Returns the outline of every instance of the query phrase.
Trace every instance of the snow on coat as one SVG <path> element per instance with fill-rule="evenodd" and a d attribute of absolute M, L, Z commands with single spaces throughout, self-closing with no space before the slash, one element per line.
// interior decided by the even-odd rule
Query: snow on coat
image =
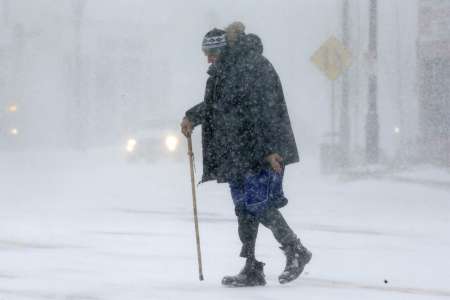
<path fill-rule="evenodd" d="M 203 170 L 202 181 L 216 180 L 221 183 L 242 178 L 249 172 L 257 172 L 268 167 L 265 157 L 276 152 L 283 157 L 285 166 L 299 161 L 299 156 L 287 109 L 280 79 L 272 64 L 262 54 L 263 46 L 261 41 L 257 35 L 241 33 L 232 47 L 228 48 L 218 61 L 209 68 L 204 101 L 187 111 L 186 115 L 194 125 L 202 124 Z"/>

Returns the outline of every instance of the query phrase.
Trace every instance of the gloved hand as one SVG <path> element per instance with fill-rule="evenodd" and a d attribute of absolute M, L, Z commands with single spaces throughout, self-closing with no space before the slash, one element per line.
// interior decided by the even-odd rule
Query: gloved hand
<path fill-rule="evenodd" d="M 191 135 L 193 131 L 193 125 L 191 121 L 186 117 L 184 117 L 180 125 L 181 127 L 181 132 L 187 137 L 191 136 Z"/>
<path fill-rule="evenodd" d="M 269 162 L 270 165 L 273 170 L 278 173 L 281 174 L 283 170 L 283 166 L 282 165 L 283 159 L 279 154 L 275 153 L 271 154 L 266 157 L 266 161 Z"/>

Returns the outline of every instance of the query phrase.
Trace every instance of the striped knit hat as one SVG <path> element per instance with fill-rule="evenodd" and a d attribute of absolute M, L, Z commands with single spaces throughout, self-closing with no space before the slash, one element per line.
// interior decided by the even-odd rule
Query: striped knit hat
<path fill-rule="evenodd" d="M 202 44 L 202 49 L 205 54 L 215 53 L 219 53 L 227 46 L 226 31 L 215 28 L 207 33 L 204 38 Z"/>

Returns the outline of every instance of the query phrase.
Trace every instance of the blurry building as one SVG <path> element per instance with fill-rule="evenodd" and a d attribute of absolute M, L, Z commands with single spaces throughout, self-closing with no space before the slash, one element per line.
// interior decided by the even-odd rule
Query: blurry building
<path fill-rule="evenodd" d="M 419 5 L 419 34 L 417 46 L 419 74 L 418 73 L 419 93 L 419 116 L 420 156 L 422 160 L 443 165 L 450 166 L 450 1 L 446 0 L 420 0 Z"/>
<path fill-rule="evenodd" d="M 377 105 L 379 125 L 379 163 L 396 166 L 400 166 L 417 160 L 418 115 L 416 82 L 417 62 L 416 48 L 417 36 L 417 10 L 416 1 L 411 1 L 411 5 L 405 4 L 405 1 L 378 1 L 377 26 L 377 55 L 373 55 L 369 48 L 369 1 L 349 0 L 347 19 L 348 32 L 336 35 L 343 40 L 347 40 L 349 50 L 352 54 L 352 64 L 347 71 L 348 81 L 347 93 L 349 104 L 348 111 L 350 158 L 350 166 L 360 166 L 366 163 L 365 154 L 366 130 L 365 126 L 368 109 L 368 79 L 373 73 L 377 74 Z M 337 89 L 337 95 L 338 101 L 342 102 L 344 89 Z M 336 84 L 343 85 L 343 78 L 339 78 Z"/>
<path fill-rule="evenodd" d="M 110 32 L 111 24 L 105 22 L 90 20 L 88 26 L 90 31 L 85 37 L 85 45 L 83 50 L 84 70 L 84 95 L 87 114 L 87 134 L 88 144 L 92 145 L 117 142 L 121 136 L 140 129 L 147 121 L 160 117 L 168 104 L 167 94 L 170 87 L 166 85 L 170 82 L 169 67 L 166 60 L 158 51 L 159 41 L 155 36 L 149 37 L 151 33 L 147 25 L 131 22 L 113 24 L 121 30 Z"/>

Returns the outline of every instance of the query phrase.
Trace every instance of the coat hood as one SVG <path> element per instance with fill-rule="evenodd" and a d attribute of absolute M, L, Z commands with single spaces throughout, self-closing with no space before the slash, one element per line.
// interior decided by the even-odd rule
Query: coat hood
<path fill-rule="evenodd" d="M 263 54 L 263 44 L 261 40 L 257 35 L 252 33 L 248 34 L 245 33 L 245 25 L 240 22 L 234 22 L 225 28 L 226 35 L 229 46 L 234 53 L 233 49 L 240 53 L 245 52 L 254 51 L 259 54 Z"/>
<path fill-rule="evenodd" d="M 263 44 L 260 38 L 255 34 L 254 34 L 250 33 L 252 34 L 248 34 L 243 38 L 245 39 L 245 43 L 247 47 L 250 51 L 255 51 L 262 55 L 263 51 Z"/>
<path fill-rule="evenodd" d="M 207 72 L 210 76 L 218 75 L 222 70 L 236 63 L 245 57 L 263 55 L 263 44 L 259 36 L 253 33 L 245 34 L 245 26 L 240 22 L 234 22 L 225 29 L 225 33 L 228 45 L 221 58 L 215 63 L 210 66 Z"/>

